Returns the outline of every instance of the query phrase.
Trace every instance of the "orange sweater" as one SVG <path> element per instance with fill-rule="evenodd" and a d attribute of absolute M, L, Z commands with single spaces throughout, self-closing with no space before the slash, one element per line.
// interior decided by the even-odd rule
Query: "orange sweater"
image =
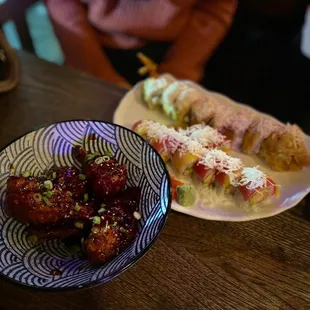
<path fill-rule="evenodd" d="M 83 70 L 93 75 L 115 83 L 122 83 L 123 79 L 114 69 L 104 54 L 102 47 L 107 47 L 125 49 L 137 48 L 144 45 L 149 41 L 168 41 L 172 44 L 159 68 L 160 72 L 169 72 L 180 78 L 185 78 L 197 81 L 201 78 L 205 64 L 224 37 L 232 21 L 235 12 L 237 0 L 83 0 L 83 6 L 79 0 L 44 0 L 53 23 L 56 34 L 63 49 L 67 64 Z"/>

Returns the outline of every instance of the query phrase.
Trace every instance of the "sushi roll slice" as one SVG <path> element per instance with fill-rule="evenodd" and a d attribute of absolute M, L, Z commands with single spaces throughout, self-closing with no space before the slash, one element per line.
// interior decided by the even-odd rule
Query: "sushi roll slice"
<path fill-rule="evenodd" d="M 188 113 L 193 102 L 197 100 L 201 95 L 199 91 L 195 89 L 190 87 L 184 82 L 176 81 L 169 85 L 165 90 L 161 98 L 162 107 L 165 114 L 172 120 L 177 122 L 182 123 L 186 122 L 185 117 Z"/>
<path fill-rule="evenodd" d="M 238 158 L 231 157 L 221 150 L 216 149 L 212 149 L 207 151 L 204 157 L 200 159 L 198 164 L 202 165 L 214 171 L 213 172 L 205 171 L 208 173 L 213 175 L 209 177 L 210 182 L 214 182 L 215 186 L 223 190 L 227 193 L 232 193 L 236 185 L 241 171 L 243 167 L 242 161 Z M 200 172 L 201 178 L 204 178 L 203 172 Z M 196 170 L 197 172 L 198 168 L 197 166 Z"/>
<path fill-rule="evenodd" d="M 183 142 L 174 154 L 171 159 L 171 164 L 174 170 L 178 173 L 184 175 L 191 175 L 193 172 L 194 166 L 203 155 L 205 151 L 205 149 L 202 145 L 195 141 L 189 139 Z"/>
<path fill-rule="evenodd" d="M 193 140 L 196 141 L 202 145 L 206 148 L 217 148 L 222 150 L 226 152 L 230 151 L 231 147 L 231 142 L 227 139 L 228 138 L 217 131 L 217 130 L 207 125 L 201 124 L 197 125 L 195 125 L 191 126 L 184 130 L 180 129 L 179 128 L 179 132 Z"/>
<path fill-rule="evenodd" d="M 267 199 L 273 196 L 275 197 L 279 197 L 279 188 L 274 181 L 261 171 L 254 167 L 248 167 L 243 169 L 239 183 L 238 190 L 242 197 L 243 201 L 250 205 L 253 205 L 257 203 L 262 202 Z"/>
<path fill-rule="evenodd" d="M 216 171 L 215 169 L 210 168 L 205 165 L 201 163 L 197 162 L 194 166 L 194 168 L 193 169 L 195 174 L 199 180 L 199 181 L 205 185 L 209 185 L 213 184 Z"/>
<path fill-rule="evenodd" d="M 164 90 L 168 87 L 171 82 L 167 78 L 163 77 L 158 77 L 160 78 L 148 78 L 144 81 L 143 88 L 143 98 L 144 102 L 146 102 L 149 108 L 152 109 L 161 107 L 161 103 L 160 99 Z"/>
<path fill-rule="evenodd" d="M 276 120 L 270 117 L 266 116 L 265 117 L 261 117 L 253 122 L 244 135 L 241 148 L 244 153 L 249 154 L 256 154 L 259 152 L 262 142 L 273 133 L 277 133 L 280 134 L 284 132 L 285 126 Z"/>
<path fill-rule="evenodd" d="M 304 139 L 304 135 L 302 131 L 298 126 L 294 125 L 287 125 L 283 133 L 276 132 L 272 133 L 269 137 L 262 142 L 259 152 L 259 156 L 273 169 L 277 171 L 298 171 L 305 167 L 310 166 L 310 155 L 305 144 Z"/>
<path fill-rule="evenodd" d="M 190 125 L 201 124 L 201 123 L 208 124 L 213 118 L 215 114 L 217 105 L 215 101 L 212 97 L 203 96 L 203 97 L 193 102 L 190 109 L 188 117 Z"/>
<path fill-rule="evenodd" d="M 253 112 L 248 109 L 240 111 L 230 114 L 226 119 L 226 120 L 218 130 L 232 142 L 232 149 L 239 150 L 243 140 L 245 133 L 258 116 Z"/>
<path fill-rule="evenodd" d="M 165 162 L 168 162 L 176 151 L 181 143 L 183 142 L 184 138 L 178 132 L 173 129 L 152 121 L 139 121 L 133 125 L 132 129 L 150 143 L 156 150 L 160 155 Z"/>

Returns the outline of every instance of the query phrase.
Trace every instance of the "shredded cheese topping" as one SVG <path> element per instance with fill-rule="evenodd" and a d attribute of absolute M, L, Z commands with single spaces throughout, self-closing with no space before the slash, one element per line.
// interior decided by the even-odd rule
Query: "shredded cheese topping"
<path fill-rule="evenodd" d="M 239 183 L 240 186 L 246 186 L 247 189 L 252 190 L 259 188 L 263 188 L 266 187 L 267 181 L 267 177 L 265 173 L 259 170 L 258 171 L 258 167 L 247 167 L 242 170 L 241 177 L 238 183 Z"/>
<path fill-rule="evenodd" d="M 225 136 L 221 134 L 216 130 L 209 126 L 203 124 L 199 124 L 187 128 L 187 129 L 183 130 L 179 130 L 179 132 L 183 134 L 203 145 L 204 147 L 209 148 L 219 146 L 223 144 L 225 142 L 226 138 Z"/>
<path fill-rule="evenodd" d="M 215 169 L 219 171 L 224 173 L 229 174 L 241 169 L 243 166 L 242 162 L 239 158 L 235 158 L 228 155 L 224 152 L 220 150 L 216 149 L 211 149 L 206 152 L 205 156 L 200 159 L 199 163 L 200 163 L 211 169 Z"/>

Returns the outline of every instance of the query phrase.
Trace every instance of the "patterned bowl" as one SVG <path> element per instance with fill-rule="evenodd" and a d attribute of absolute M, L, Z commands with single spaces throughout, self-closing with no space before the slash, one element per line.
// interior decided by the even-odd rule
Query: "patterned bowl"
<path fill-rule="evenodd" d="M 137 134 L 123 127 L 109 123 L 93 121 L 66 121 L 36 130 L 20 138 L 3 149 L 0 153 L 0 273 L 5 277 L 17 283 L 31 287 L 51 290 L 76 289 L 90 287 L 106 282 L 117 276 L 131 266 L 148 251 L 164 226 L 171 203 L 170 184 L 168 173 L 162 160 L 157 152 Z M 38 176 L 53 165 L 60 166 L 79 166 L 78 162 L 72 157 L 72 149 L 74 145 L 82 145 L 86 150 L 103 152 L 109 150 L 113 152 L 120 163 L 127 165 L 128 169 L 128 186 L 138 186 L 143 190 L 139 210 L 142 217 L 139 222 L 138 235 L 132 244 L 110 262 L 100 267 L 95 266 L 73 254 L 69 250 L 64 244 L 58 241 L 49 241 L 42 244 L 34 244 L 27 238 L 26 226 L 7 216 L 4 206 L 5 202 L 6 182 L 9 175 L 18 175 L 26 170 L 32 171 L 34 176 Z M 95 133 L 96 140 L 86 138 Z"/>

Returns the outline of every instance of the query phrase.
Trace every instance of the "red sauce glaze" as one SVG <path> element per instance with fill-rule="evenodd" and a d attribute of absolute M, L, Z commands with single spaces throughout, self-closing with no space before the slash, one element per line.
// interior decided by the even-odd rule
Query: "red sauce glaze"
<path fill-rule="evenodd" d="M 64 167 L 49 171 L 47 178 L 21 177 L 9 177 L 7 184 L 7 207 L 9 214 L 21 222 L 29 224 L 28 234 L 37 236 L 39 242 L 52 239 L 84 238 L 84 256 L 93 263 L 101 264 L 106 262 L 116 255 L 134 239 L 137 233 L 137 221 L 134 216 L 134 212 L 138 210 L 141 193 L 140 188 L 125 188 L 127 177 L 127 167 L 119 164 L 116 159 L 95 160 L 101 156 L 88 154 L 81 148 L 75 148 L 75 155 L 78 160 L 82 160 L 83 170 L 79 172 L 78 168 Z M 49 184 L 48 189 L 46 183 L 47 179 Z"/>

